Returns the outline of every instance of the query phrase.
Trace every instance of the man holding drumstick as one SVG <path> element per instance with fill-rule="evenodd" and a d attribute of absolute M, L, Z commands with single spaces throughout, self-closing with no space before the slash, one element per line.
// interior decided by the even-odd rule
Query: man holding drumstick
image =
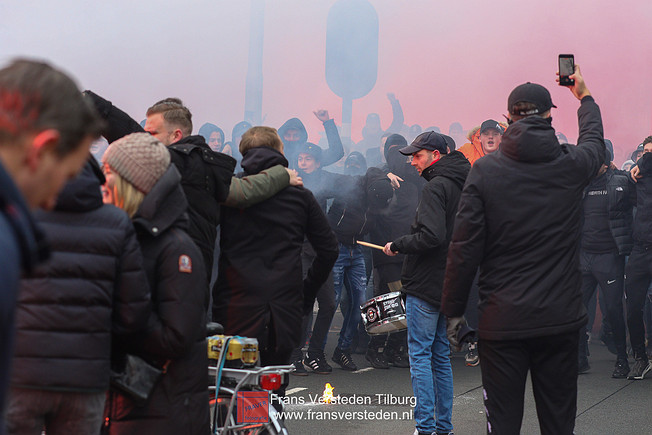
<path fill-rule="evenodd" d="M 452 432 L 453 379 L 449 356 L 449 344 L 446 334 L 446 318 L 439 313 L 449 241 L 452 233 L 455 215 L 463 186 L 471 166 L 463 154 L 457 151 L 449 152 L 445 136 L 434 132 L 421 133 L 409 146 L 398 150 L 405 155 L 411 155 L 411 165 L 427 180 L 410 233 L 385 244 L 384 251 L 386 255 L 406 254 L 402 272 L 403 291 L 406 295 L 406 314 L 408 326 L 408 344 L 412 385 L 417 402 L 414 411 L 417 433 L 422 434 L 447 434 Z"/>

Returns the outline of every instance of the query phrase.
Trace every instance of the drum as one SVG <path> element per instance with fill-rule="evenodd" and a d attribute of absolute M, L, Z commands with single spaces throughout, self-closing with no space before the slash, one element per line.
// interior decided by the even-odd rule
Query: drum
<path fill-rule="evenodd" d="M 407 324 L 405 306 L 400 292 L 390 292 L 371 299 L 361 306 L 361 312 L 363 323 L 368 334 L 374 335 L 407 329 Z"/>

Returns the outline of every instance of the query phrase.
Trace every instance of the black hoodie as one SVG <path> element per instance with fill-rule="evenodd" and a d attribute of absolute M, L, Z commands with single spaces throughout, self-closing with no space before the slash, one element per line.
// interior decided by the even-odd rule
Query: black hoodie
<path fill-rule="evenodd" d="M 633 239 L 636 244 L 646 246 L 652 246 L 652 153 L 644 153 L 637 163 L 642 177 L 636 184 L 636 195 L 637 199 L 636 206 L 636 212 L 633 227 Z"/>
<path fill-rule="evenodd" d="M 428 182 L 423 189 L 415 220 L 410 229 L 410 234 L 397 238 L 392 244 L 391 249 L 407 255 L 404 261 L 402 273 L 402 282 L 405 293 L 415 296 L 439 308 L 441 299 L 447 253 L 459 200 L 464 183 L 471 167 L 470 163 L 462 153 L 455 151 L 444 156 L 423 171 L 422 175 Z"/>
<path fill-rule="evenodd" d="M 532 337 L 560 334 L 578 329 L 587 321 L 580 290 L 579 245 L 581 218 L 581 203 L 583 191 L 605 160 L 605 149 L 600 111 L 592 96 L 583 97 L 578 113 L 579 131 L 578 146 L 558 143 L 554 130 L 547 119 L 529 117 L 513 123 L 505 132 L 499 150 L 478 160 L 469 175 L 461 197 L 448 257 L 442 311 L 446 316 L 457 317 L 464 313 L 470 288 L 479 265 L 480 313 L 479 338 L 494 340 L 524 339 Z"/>
<path fill-rule="evenodd" d="M 288 168 L 293 169 L 298 169 L 298 155 L 300 152 L 301 146 L 307 142 L 308 136 L 305 126 L 298 118 L 291 118 L 282 125 L 278 130 L 279 135 L 284 143 L 284 153 L 289 163 Z M 323 123 L 327 138 L 329 148 L 323 151 L 319 165 L 323 168 L 332 164 L 340 160 L 344 155 L 343 147 L 339 133 L 335 125 L 334 120 L 330 119 Z M 290 142 L 285 140 L 284 135 L 290 128 L 299 131 L 299 140 Z"/>

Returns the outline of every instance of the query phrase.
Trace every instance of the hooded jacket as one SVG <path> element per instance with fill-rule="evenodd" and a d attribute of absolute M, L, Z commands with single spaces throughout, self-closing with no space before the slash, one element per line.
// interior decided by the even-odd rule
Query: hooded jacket
<path fill-rule="evenodd" d="M 128 338 L 121 349 L 137 355 L 160 368 L 169 360 L 166 372 L 158 382 L 144 406 L 136 406 L 130 399 L 119 392 L 111 390 L 105 410 L 105 429 L 109 434 L 138 433 L 175 434 L 206 434 L 209 430 L 209 413 L 207 397 L 206 368 L 208 364 L 205 335 L 208 300 L 206 277 L 201 253 L 185 230 L 188 224 L 186 199 L 180 184 L 181 176 L 173 164 L 168 169 L 145 197 L 133 219 L 141 249 L 151 293 L 153 309 L 145 332 Z"/>
<path fill-rule="evenodd" d="M 326 279 L 338 255 L 337 242 L 319 205 L 310 191 L 301 187 L 289 186 L 271 198 L 244 210 L 222 207 L 222 214 L 219 268 L 218 278 L 213 290 L 213 319 L 224 325 L 226 334 L 237 334 L 258 339 L 262 349 L 269 344 L 268 335 L 272 334 L 275 346 L 271 351 L 288 355 L 299 343 L 304 299 L 311 308 L 317 291 Z M 256 174 L 278 164 L 287 166 L 287 161 L 281 153 L 271 148 L 261 147 L 250 149 L 243 158 L 242 164 L 246 175 Z M 304 280 L 302 271 L 301 253 L 305 236 L 317 254 Z"/>
<path fill-rule="evenodd" d="M 605 149 L 600 111 L 592 96 L 585 96 L 578 110 L 579 126 L 579 146 L 559 144 L 549 119 L 530 117 L 514 122 L 504 134 L 499 150 L 477 161 L 469 175 L 461 197 L 448 257 L 441 312 L 450 317 L 461 316 L 464 312 L 472 282 L 479 265 L 479 337 L 492 340 L 508 340 L 558 334 L 575 331 L 587 321 L 580 290 L 579 245 L 581 218 L 581 203 L 583 191 L 605 160 Z"/>
<path fill-rule="evenodd" d="M 461 191 L 471 166 L 462 153 L 455 151 L 445 155 L 422 172 L 422 177 L 428 181 L 423 189 L 421 199 L 418 206 L 415 220 L 410 229 L 410 234 L 402 236 L 394 240 L 391 246 L 392 251 L 406 254 L 402 272 L 403 291 L 407 294 L 415 296 L 439 308 L 440 306 L 448 248 Z"/>
<path fill-rule="evenodd" d="M 373 225 L 376 214 L 387 207 L 388 203 L 392 196 L 392 190 L 390 182 L 385 173 L 377 168 L 369 168 L 364 176 L 352 176 L 340 175 L 345 179 L 349 180 L 345 188 L 341 182 L 340 185 L 344 188 L 335 193 L 335 198 L 327 214 L 328 220 L 339 242 L 347 246 L 355 245 L 357 240 L 367 233 Z"/>
<path fill-rule="evenodd" d="M 214 150 L 216 152 L 223 152 L 224 147 L 226 143 L 225 139 L 225 135 L 222 129 L 214 124 L 210 123 L 206 123 L 199 129 L 198 134 L 203 137 L 206 143 L 208 144 L 210 140 L 210 136 L 215 132 L 220 136 L 222 145 L 222 149 Z"/>
<path fill-rule="evenodd" d="M 278 130 L 279 135 L 284 143 L 284 154 L 288 161 L 288 167 L 292 169 L 298 169 L 298 155 L 302 145 L 307 144 L 308 136 L 305 126 L 298 118 L 291 118 L 282 125 Z M 329 148 L 323 151 L 321 156 L 320 165 L 323 168 L 332 164 L 340 160 L 344 155 L 343 147 L 339 133 L 333 119 L 324 122 L 323 125 L 325 130 Z M 284 137 L 285 133 L 291 129 L 297 130 L 299 134 L 299 140 L 294 142 L 285 141 Z"/>
<path fill-rule="evenodd" d="M 634 218 L 633 231 L 633 238 L 635 245 L 652 246 L 652 153 L 644 153 L 637 163 L 642 177 L 636 182 L 636 213 Z"/>
<path fill-rule="evenodd" d="M 38 267 L 33 275 L 21 282 L 16 318 L 17 336 L 12 383 L 13 387 L 63 391 L 100 392 L 109 388 L 112 335 L 124 335 L 140 331 L 145 327 L 150 311 L 150 295 L 140 250 L 133 226 L 127 214 L 113 205 L 103 204 L 99 181 L 88 162 L 80 175 L 64 187 L 53 211 L 39 211 L 34 215 L 49 239 L 52 253 L 50 260 Z"/>

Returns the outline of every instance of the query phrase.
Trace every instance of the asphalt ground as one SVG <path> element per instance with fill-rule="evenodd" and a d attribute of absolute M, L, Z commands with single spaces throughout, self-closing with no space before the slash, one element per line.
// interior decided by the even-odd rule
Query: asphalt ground
<path fill-rule="evenodd" d="M 338 337 L 341 315 L 338 311 L 329 335 L 326 355 L 334 371 L 327 375 L 292 376 L 288 391 L 285 422 L 290 434 L 407 434 L 413 434 L 414 422 L 411 415 L 413 397 L 409 369 L 393 368 L 386 370 L 372 369 L 362 355 L 354 353 L 353 358 L 359 370 L 355 372 L 344 371 L 329 360 Z M 652 434 L 652 372 L 645 380 L 635 381 L 610 378 L 616 358 L 600 343 L 590 343 L 590 360 L 591 369 L 588 373 L 580 375 L 578 381 L 578 399 L 575 434 Z M 451 359 L 454 381 L 453 423 L 455 434 L 486 434 L 480 367 L 466 367 L 463 353 L 454 353 Z M 530 380 L 528 380 L 525 398 L 525 410 L 521 434 L 540 434 Z M 334 396 L 340 396 L 340 403 L 323 404 L 319 400 L 328 381 L 334 389 Z"/>

